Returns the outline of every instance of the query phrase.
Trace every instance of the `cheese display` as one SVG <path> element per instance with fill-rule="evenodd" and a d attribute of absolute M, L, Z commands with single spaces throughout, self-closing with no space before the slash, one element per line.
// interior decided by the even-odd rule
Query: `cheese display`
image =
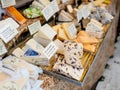
<path fill-rule="evenodd" d="M 24 7 L 17 10 L 14 6 L 12 6 L 5 8 L 8 17 L 4 20 L 0 21 L 0 54 L 1 58 L 0 67 L 0 90 L 5 90 L 7 86 L 8 89 L 25 90 L 42 90 L 40 85 L 44 82 L 42 80 L 38 80 L 39 74 L 45 73 L 61 78 L 61 79 L 66 78 L 70 81 L 75 82 L 81 85 L 87 77 L 86 74 L 88 74 L 89 69 L 102 43 L 107 32 L 106 28 L 108 28 L 114 17 L 107 11 L 105 3 L 109 3 L 108 0 L 85 1 L 86 3 L 80 3 L 75 0 L 34 0 Z M 27 19 L 22 16 L 24 15 Z M 46 89 L 51 89 L 50 87 Z M 84 0 L 80 1 L 83 2 Z"/>
<path fill-rule="evenodd" d="M 17 12 L 17 9 L 15 7 L 11 6 L 6 8 L 6 12 L 13 18 L 20 24 L 24 24 L 27 20 L 27 18 L 26 20 L 18 10 Z"/>

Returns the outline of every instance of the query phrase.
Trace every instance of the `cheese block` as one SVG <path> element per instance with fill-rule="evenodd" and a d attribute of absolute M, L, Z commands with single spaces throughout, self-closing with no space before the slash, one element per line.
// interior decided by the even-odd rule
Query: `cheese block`
<path fill-rule="evenodd" d="M 45 6 L 49 5 L 50 3 L 50 1 L 48 0 L 38 0 L 39 2 L 40 3 L 44 5 Z"/>
<path fill-rule="evenodd" d="M 60 27 L 61 29 L 61 26 L 62 25 L 58 24 L 52 27 L 55 31 L 57 34 Z"/>
<path fill-rule="evenodd" d="M 89 37 L 89 35 L 84 31 L 80 31 L 78 34 L 78 38 L 80 36 Z"/>
<path fill-rule="evenodd" d="M 46 25 L 42 26 L 38 33 L 39 33 L 39 36 L 46 39 L 50 40 L 54 40 L 53 39 L 57 33 L 54 31 L 52 27 L 51 28 L 48 24 L 44 24 Z"/>
<path fill-rule="evenodd" d="M 69 27 L 73 24 L 69 23 L 63 23 L 62 26 L 63 29 L 68 38 L 69 39 L 73 39 L 77 36 L 73 34 L 78 32 L 76 31 L 78 30 L 74 31 L 72 30 L 71 32 L 71 27 Z M 73 30 L 73 27 L 72 28 Z"/>
<path fill-rule="evenodd" d="M 38 43 L 33 39 L 31 39 L 26 43 L 26 47 L 27 46 L 31 48 L 36 51 L 41 55 L 43 50 L 44 50 L 44 47 Z"/>
<path fill-rule="evenodd" d="M 25 19 L 22 15 L 14 6 L 11 6 L 6 8 L 6 12 L 13 18 L 20 24 L 24 24 L 27 20 L 28 19 Z"/>
<path fill-rule="evenodd" d="M 58 33 L 57 38 L 63 41 L 64 40 L 68 40 L 68 38 L 65 33 L 63 29 L 59 28 L 58 31 Z"/>
<path fill-rule="evenodd" d="M 72 5 L 67 5 L 67 9 L 69 13 L 72 13 L 73 11 Z"/>
<path fill-rule="evenodd" d="M 77 56 L 70 52 L 70 53 L 67 52 L 64 54 L 65 56 L 66 63 L 77 68 L 79 68 L 83 67 L 81 63 L 79 58 Z M 77 50 L 76 51 L 77 53 Z"/>
<path fill-rule="evenodd" d="M 27 56 L 28 57 L 24 56 L 24 52 L 29 48 L 26 47 L 21 48 L 23 49 L 17 48 L 12 52 L 13 55 L 21 59 L 26 61 L 35 65 L 48 65 L 48 62 L 49 64 L 47 57 L 46 59 L 45 55 L 41 54 L 43 55 L 37 56 L 29 56 L 31 57 Z"/>
<path fill-rule="evenodd" d="M 64 50 L 64 46 L 63 42 L 62 42 L 58 39 L 57 38 L 54 42 L 55 44 L 58 48 L 57 53 L 59 54 L 63 54 Z"/>
<path fill-rule="evenodd" d="M 98 32 L 90 31 L 86 31 L 89 35 L 100 39 L 101 38 L 103 38 L 104 34 L 103 32 Z"/>
<path fill-rule="evenodd" d="M 96 48 L 96 45 L 94 44 L 83 44 L 84 50 L 87 51 L 91 52 L 95 52 Z"/>
<path fill-rule="evenodd" d="M 77 41 L 82 43 L 85 44 L 92 44 L 99 43 L 99 41 L 94 37 L 89 37 L 79 36 L 78 38 L 77 36 Z"/>
<path fill-rule="evenodd" d="M 68 41 L 64 41 L 64 53 L 66 60 L 70 54 L 70 56 L 73 55 L 79 59 L 80 58 L 83 56 L 83 45 L 81 43 L 77 43 L 72 41 L 66 40 Z M 69 55 L 68 56 L 68 54 L 69 54 Z"/>
<path fill-rule="evenodd" d="M 13 56 L 10 56 L 6 57 L 6 58 L 2 60 L 3 66 L 4 66 L 11 69 L 12 68 L 14 68 L 16 70 L 23 67 L 27 69 L 30 73 L 32 76 L 35 72 L 34 69 L 29 65 L 30 64 L 26 62 Z"/>
<path fill-rule="evenodd" d="M 63 10 L 62 10 L 59 15 L 58 17 L 58 21 L 72 21 L 74 18 L 68 13 Z"/>
<path fill-rule="evenodd" d="M 84 69 L 81 67 L 82 68 L 77 68 L 73 66 L 66 64 L 65 60 L 60 58 L 59 57 L 53 68 L 55 72 L 56 70 L 57 72 L 65 75 L 69 77 L 73 78 L 77 80 L 81 80 L 80 79 L 83 73 Z"/>
<path fill-rule="evenodd" d="M 51 41 L 42 37 L 40 37 L 39 33 L 37 33 L 33 36 L 34 40 L 35 40 L 40 44 L 45 47 L 51 42 Z"/>

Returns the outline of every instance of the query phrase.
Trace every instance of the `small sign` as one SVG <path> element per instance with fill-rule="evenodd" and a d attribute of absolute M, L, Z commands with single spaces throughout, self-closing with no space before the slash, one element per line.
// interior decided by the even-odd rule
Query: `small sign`
<path fill-rule="evenodd" d="M 68 30 L 69 32 L 72 37 L 76 37 L 77 33 L 77 30 L 74 24 L 73 23 L 69 26 Z"/>
<path fill-rule="evenodd" d="M 2 8 L 5 8 L 11 6 L 16 5 L 16 1 L 14 0 L 1 0 Z"/>
<path fill-rule="evenodd" d="M 43 14 L 46 20 L 49 20 L 55 13 L 59 11 L 59 8 L 57 3 L 56 0 L 53 1 L 47 6 L 42 10 L 42 14 Z"/>
<path fill-rule="evenodd" d="M 45 56 L 49 59 L 57 52 L 58 48 L 54 43 L 55 42 L 51 42 L 44 50 L 43 52 Z"/>
<path fill-rule="evenodd" d="M 82 18 L 86 19 L 91 13 L 87 5 L 84 5 L 77 13 L 77 17 L 78 23 Z"/>
<path fill-rule="evenodd" d="M 2 55 L 8 52 L 7 51 L 7 50 L 2 40 L 0 40 L 0 55 Z"/>
<path fill-rule="evenodd" d="M 39 31 L 41 27 L 40 21 L 37 21 L 28 26 L 31 36 L 32 35 Z"/>
<path fill-rule="evenodd" d="M 4 27 L 0 29 L 0 38 L 6 43 L 7 43 L 15 37 L 18 33 L 17 29 L 13 29 L 8 25 L 4 26 Z"/>

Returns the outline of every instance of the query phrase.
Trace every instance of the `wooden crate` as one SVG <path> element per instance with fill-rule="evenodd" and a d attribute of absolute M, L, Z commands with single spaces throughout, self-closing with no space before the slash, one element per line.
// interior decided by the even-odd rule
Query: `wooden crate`
<path fill-rule="evenodd" d="M 84 59 L 88 61 L 88 66 L 86 62 L 87 68 L 88 69 L 86 69 L 82 78 L 81 81 L 77 81 L 75 80 L 64 76 L 51 71 L 45 70 L 44 69 L 44 73 L 48 74 L 60 79 L 73 83 L 77 85 L 81 86 L 80 89 L 81 90 L 90 90 L 91 87 L 92 89 L 92 87 L 97 81 L 101 76 L 104 70 L 104 68 L 109 57 L 113 54 L 114 48 L 114 40 L 111 36 L 115 37 L 114 36 L 115 34 L 113 33 L 115 33 L 112 27 L 114 25 L 107 25 L 105 28 L 105 29 L 107 32 L 104 39 L 103 40 L 103 41 L 100 46 L 100 47 L 97 52 L 94 58 L 94 55 L 88 53 L 86 54 Z M 83 82 L 82 80 L 83 78 Z"/>

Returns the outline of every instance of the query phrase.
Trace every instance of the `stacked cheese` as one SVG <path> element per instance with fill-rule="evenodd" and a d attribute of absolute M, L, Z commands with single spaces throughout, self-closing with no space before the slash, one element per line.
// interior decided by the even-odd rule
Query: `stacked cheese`
<path fill-rule="evenodd" d="M 81 56 L 82 58 L 83 52 L 83 48 L 82 44 L 78 43 L 76 43 L 72 41 L 66 40 L 68 41 L 65 41 L 62 47 L 63 47 L 63 52 L 64 56 L 59 56 L 56 63 L 55 64 L 53 68 L 53 69 L 59 73 L 63 74 L 69 77 L 73 78 L 77 80 L 80 80 L 81 77 L 84 70 L 84 69 L 80 61 Z"/>
<path fill-rule="evenodd" d="M 74 25 L 75 24 L 69 23 L 61 23 L 63 24 L 59 24 L 55 26 L 53 26 L 53 29 L 56 31 L 57 35 L 57 39 L 60 39 L 62 41 L 66 40 L 70 40 L 75 39 L 77 34 L 77 30 Z"/>
<path fill-rule="evenodd" d="M 13 56 L 10 56 L 6 57 L 6 58 L 2 60 L 2 63 L 0 62 L 1 63 L 0 68 L 0 90 L 9 90 L 7 89 L 11 90 L 9 89 L 14 90 L 14 89 L 17 90 L 36 90 L 41 89 L 40 86 L 43 82 L 44 81 L 38 80 L 38 78 L 39 74 L 43 72 L 42 69 L 35 66 L 26 62 L 23 60 L 17 58 Z"/>
<path fill-rule="evenodd" d="M 85 51 L 94 52 L 95 52 L 96 46 L 96 44 L 100 43 L 99 42 L 99 40 L 92 36 L 91 36 L 84 31 L 80 31 L 78 34 L 77 38 L 74 40 L 77 42 L 79 42 L 83 44 L 83 47 Z"/>

